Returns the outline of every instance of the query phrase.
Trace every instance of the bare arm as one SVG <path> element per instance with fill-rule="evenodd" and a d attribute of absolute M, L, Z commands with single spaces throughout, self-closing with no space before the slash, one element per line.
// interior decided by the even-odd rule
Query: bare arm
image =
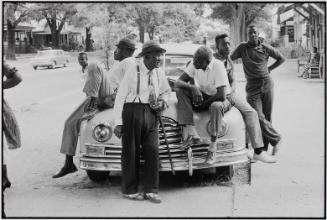
<path fill-rule="evenodd" d="M 192 82 L 193 80 L 188 74 L 184 73 L 178 78 L 178 80 L 176 82 L 175 87 L 178 88 L 183 88 L 185 89 L 192 90 L 192 87 L 194 87 L 194 85 L 188 83 L 188 82 Z"/>
<path fill-rule="evenodd" d="M 222 102 L 226 100 L 226 91 L 225 86 L 222 86 L 217 88 L 217 93 L 208 99 L 204 101 L 200 104 L 204 105 L 208 104 L 208 105 L 216 101 L 220 101 Z"/>
<path fill-rule="evenodd" d="M 272 65 L 268 67 L 269 72 L 270 72 L 274 69 L 281 65 L 281 64 L 285 62 L 285 58 L 284 57 L 280 57 L 282 58 L 277 59 Z"/>

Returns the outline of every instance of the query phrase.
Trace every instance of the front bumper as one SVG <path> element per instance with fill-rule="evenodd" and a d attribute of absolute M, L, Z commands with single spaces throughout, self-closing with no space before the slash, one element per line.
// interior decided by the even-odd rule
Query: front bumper
<path fill-rule="evenodd" d="M 248 162 L 247 149 L 242 148 L 238 148 L 232 145 L 232 140 L 223 140 L 217 143 L 218 147 L 217 153 L 216 163 L 210 164 L 205 163 L 208 145 L 203 144 L 193 146 L 188 150 L 183 150 L 179 149 L 179 145 L 170 145 L 171 156 L 175 172 L 176 171 L 183 171 L 200 169 L 204 169 L 212 167 L 219 167 Z M 88 151 L 84 154 L 82 154 L 80 158 L 80 168 L 86 170 L 109 171 L 121 171 L 121 146 L 111 145 L 96 145 L 86 144 Z M 166 146 L 161 145 L 159 148 L 159 152 L 160 164 L 159 171 L 171 171 L 171 166 Z M 145 163 L 141 157 L 140 164 Z M 97 152 L 93 150 L 97 148 Z"/>

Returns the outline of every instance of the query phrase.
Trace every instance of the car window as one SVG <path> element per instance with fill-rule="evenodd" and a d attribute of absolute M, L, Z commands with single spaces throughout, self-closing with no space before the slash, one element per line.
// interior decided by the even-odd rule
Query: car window
<path fill-rule="evenodd" d="M 37 56 L 53 56 L 54 55 L 54 51 L 49 50 L 45 50 L 43 51 L 38 51 Z"/>
<path fill-rule="evenodd" d="M 180 76 L 185 68 L 187 63 L 192 60 L 192 56 L 178 55 L 166 55 L 165 60 L 165 65 L 164 69 L 165 69 L 166 76 Z"/>

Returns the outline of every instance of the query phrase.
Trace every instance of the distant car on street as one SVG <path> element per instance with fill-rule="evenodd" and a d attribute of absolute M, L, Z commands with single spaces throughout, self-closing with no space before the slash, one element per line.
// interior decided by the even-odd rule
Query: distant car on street
<path fill-rule="evenodd" d="M 70 61 L 70 57 L 65 51 L 61 50 L 52 49 L 50 50 L 40 50 L 38 51 L 36 56 L 32 59 L 31 64 L 35 70 L 39 67 L 47 67 L 52 69 L 58 66 L 61 66 L 66 67 L 67 65 Z"/>
<path fill-rule="evenodd" d="M 188 171 L 191 176 L 194 169 L 206 169 L 206 168 L 227 166 L 231 168 L 232 172 L 239 176 L 243 175 L 242 179 L 250 179 L 250 164 L 248 160 L 245 137 L 245 126 L 240 112 L 234 107 L 224 115 L 224 128 L 219 137 L 217 143 L 217 152 L 216 163 L 212 164 L 205 163 L 205 160 L 210 140 L 210 111 L 194 112 L 195 125 L 198 132 L 202 139 L 207 141 L 184 148 L 182 147 L 182 127 L 177 121 L 177 100 L 175 92 L 172 92 L 169 98 L 169 107 L 162 114 L 162 119 L 164 126 L 164 130 L 160 125 L 159 130 L 159 143 L 160 171 Z M 94 181 L 102 181 L 106 179 L 111 171 L 121 171 L 121 139 L 119 139 L 113 134 L 114 126 L 113 122 L 116 115 L 113 114 L 113 109 L 107 109 L 96 114 L 91 120 L 82 122 L 79 141 L 80 147 L 80 168 L 86 170 L 88 177 Z M 165 72 L 172 90 L 174 90 L 176 79 L 184 72 L 182 71 L 193 58 L 193 54 L 202 45 L 188 44 L 162 44 L 161 46 L 167 50 L 163 56 L 161 66 Z M 141 164 L 144 162 L 141 156 Z M 168 143 L 170 154 L 167 148 Z"/>

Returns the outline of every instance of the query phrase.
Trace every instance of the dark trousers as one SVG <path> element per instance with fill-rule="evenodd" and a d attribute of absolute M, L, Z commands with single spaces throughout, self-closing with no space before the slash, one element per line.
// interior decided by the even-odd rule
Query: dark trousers
<path fill-rule="evenodd" d="M 194 125 L 193 115 L 193 111 L 201 111 L 209 109 L 210 113 L 211 128 L 211 133 L 212 139 L 217 138 L 222 129 L 222 120 L 225 112 L 229 111 L 234 104 L 233 100 L 232 95 L 222 102 L 220 101 L 206 102 L 211 96 L 206 94 L 202 92 L 203 99 L 204 101 L 201 105 L 197 106 L 193 106 L 193 99 L 192 92 L 186 89 L 180 88 L 176 88 L 176 94 L 178 101 L 177 106 L 178 116 L 178 120 L 179 124 L 184 125 Z"/>
<path fill-rule="evenodd" d="M 158 141 L 159 143 L 158 134 L 158 120 L 155 113 L 148 104 L 136 103 L 125 103 L 122 115 L 123 124 L 122 131 L 123 132 L 122 139 L 122 154 L 121 158 L 122 172 L 122 193 L 127 194 L 133 194 L 138 192 L 140 160 L 140 146 L 142 146 L 143 157 L 145 162 L 144 173 L 144 193 L 158 193 L 159 177 L 159 156 Z"/>
<path fill-rule="evenodd" d="M 272 79 L 269 77 L 262 79 L 248 79 L 246 87 L 247 99 L 248 103 L 257 111 L 263 138 L 264 146 L 264 150 L 267 150 L 269 143 L 274 147 L 280 140 L 280 135 L 273 127 L 271 122 L 271 118 L 273 105 L 273 87 L 274 85 Z"/>

